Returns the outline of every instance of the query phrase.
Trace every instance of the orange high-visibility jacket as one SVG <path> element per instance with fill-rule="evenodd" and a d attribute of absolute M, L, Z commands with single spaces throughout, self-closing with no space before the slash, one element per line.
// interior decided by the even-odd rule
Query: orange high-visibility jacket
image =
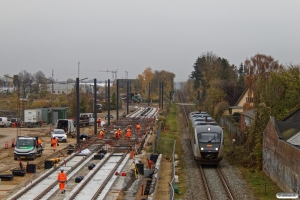
<path fill-rule="evenodd" d="M 131 137 L 131 132 L 129 131 L 126 132 L 126 137 Z"/>
<path fill-rule="evenodd" d="M 58 139 L 56 138 L 52 138 L 51 143 L 54 144 L 58 143 Z"/>
<path fill-rule="evenodd" d="M 64 172 L 60 172 L 62 173 L 59 173 L 57 179 L 58 177 L 58 181 L 63 182 L 67 181 L 67 176 Z"/>
<path fill-rule="evenodd" d="M 101 130 L 99 133 L 99 137 L 103 137 L 104 133 L 105 132 Z"/>
<path fill-rule="evenodd" d="M 118 132 L 118 136 L 120 139 L 122 132 L 121 134 L 121 130 L 118 130 L 117 134 Z"/>

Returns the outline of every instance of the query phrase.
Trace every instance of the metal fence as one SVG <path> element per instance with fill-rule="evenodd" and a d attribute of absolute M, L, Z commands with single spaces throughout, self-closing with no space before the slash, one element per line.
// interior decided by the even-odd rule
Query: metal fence
<path fill-rule="evenodd" d="M 243 144 L 246 140 L 247 135 L 247 131 L 241 131 L 239 125 L 239 123 L 235 122 L 235 119 L 230 116 L 226 116 L 226 117 L 221 118 L 219 124 L 220 122 L 220 126 L 222 126 L 228 131 L 230 139 L 235 139 L 234 142 L 239 144 Z"/>
<path fill-rule="evenodd" d="M 170 200 L 173 200 L 175 195 L 174 193 L 175 179 L 175 150 L 176 142 L 174 139 L 174 143 L 172 157 L 172 179 L 170 185 Z"/>
<path fill-rule="evenodd" d="M 236 136 L 239 132 L 239 128 L 230 116 L 228 117 L 222 117 L 220 120 L 220 126 L 222 126 L 232 134 L 236 134 Z"/>

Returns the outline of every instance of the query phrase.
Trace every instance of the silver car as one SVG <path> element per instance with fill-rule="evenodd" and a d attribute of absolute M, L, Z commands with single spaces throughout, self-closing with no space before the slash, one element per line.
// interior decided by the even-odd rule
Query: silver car
<path fill-rule="evenodd" d="M 54 129 L 52 133 L 51 131 L 51 136 L 52 138 L 55 137 L 57 138 L 59 142 L 67 142 L 67 135 L 63 129 Z"/>

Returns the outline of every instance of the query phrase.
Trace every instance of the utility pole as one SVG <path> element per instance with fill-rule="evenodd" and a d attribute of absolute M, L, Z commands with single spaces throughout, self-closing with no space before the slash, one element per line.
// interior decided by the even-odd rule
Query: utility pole
<path fill-rule="evenodd" d="M 80 61 L 78 61 L 78 79 L 80 79 L 80 75 L 79 77 L 80 73 Z"/>

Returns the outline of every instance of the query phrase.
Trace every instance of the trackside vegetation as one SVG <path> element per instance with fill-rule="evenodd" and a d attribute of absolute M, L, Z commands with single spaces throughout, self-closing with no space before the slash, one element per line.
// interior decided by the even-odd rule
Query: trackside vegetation
<path fill-rule="evenodd" d="M 256 168 L 250 168 L 250 169 L 241 165 L 240 164 L 240 163 L 236 161 L 243 158 L 239 157 L 237 160 L 237 156 L 232 153 L 238 151 L 239 151 L 240 147 L 235 146 L 235 145 L 232 141 L 233 136 L 225 130 L 224 131 L 224 144 L 225 148 L 224 151 L 226 159 L 227 160 L 233 165 L 234 165 L 239 169 L 242 174 L 243 178 L 247 181 L 248 185 L 252 190 L 257 198 L 261 199 L 262 200 L 272 200 L 276 198 L 276 193 L 281 192 L 282 192 L 280 188 L 272 181 L 270 179 L 263 171 L 255 169 Z"/>

